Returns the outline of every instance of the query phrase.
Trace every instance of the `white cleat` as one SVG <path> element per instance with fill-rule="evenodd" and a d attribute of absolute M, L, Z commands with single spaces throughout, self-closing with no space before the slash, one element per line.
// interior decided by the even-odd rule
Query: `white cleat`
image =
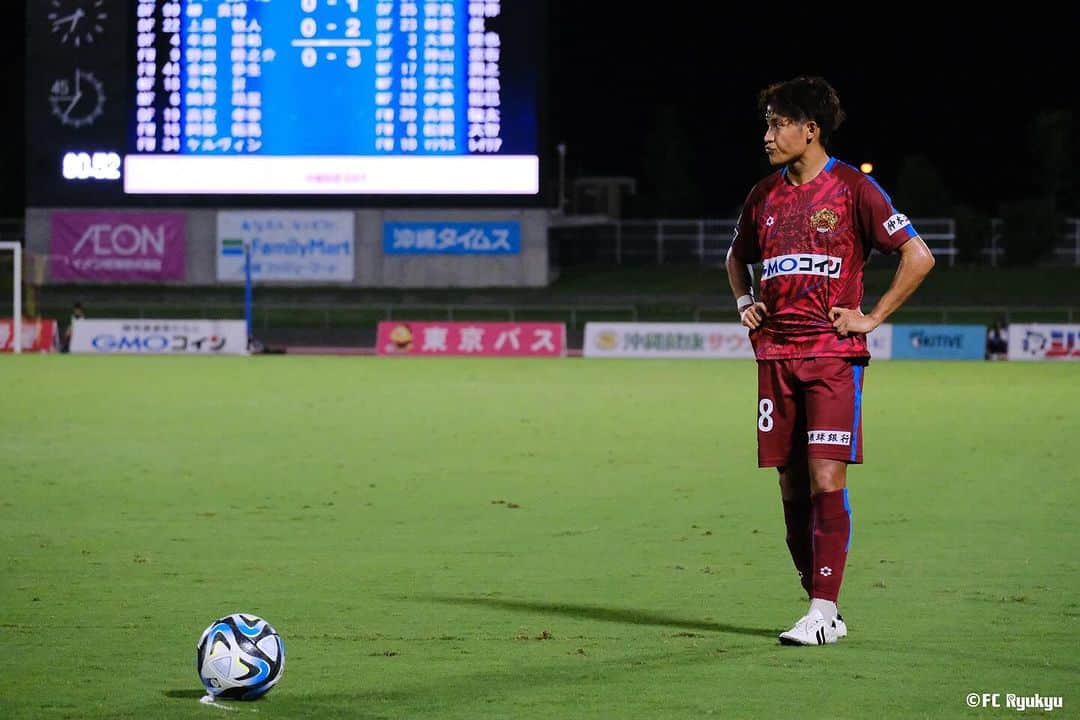
<path fill-rule="evenodd" d="M 814 609 L 801 619 L 789 630 L 779 635 L 779 642 L 784 645 L 795 645 L 808 646 L 830 644 L 835 643 L 839 638 L 847 635 L 847 628 L 841 616 L 831 621 L 826 621 L 820 611 Z"/>

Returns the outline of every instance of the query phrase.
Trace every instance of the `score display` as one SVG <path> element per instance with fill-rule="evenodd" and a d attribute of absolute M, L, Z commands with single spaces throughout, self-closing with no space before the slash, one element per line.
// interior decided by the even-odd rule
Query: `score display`
<path fill-rule="evenodd" d="M 541 114 L 546 13 L 542 0 L 48 0 L 47 12 L 31 1 L 28 95 L 29 162 L 28 193 L 32 204 L 140 204 L 157 197 L 220 202 L 220 197 L 315 196 L 499 197 L 537 203 L 541 189 Z"/>

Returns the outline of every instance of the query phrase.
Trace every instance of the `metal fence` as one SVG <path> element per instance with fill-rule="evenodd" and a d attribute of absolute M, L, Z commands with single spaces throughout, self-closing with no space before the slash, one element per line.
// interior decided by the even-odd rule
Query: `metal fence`
<path fill-rule="evenodd" d="M 1073 266 L 1080 266 L 1080 218 L 1067 218 L 1065 221 L 1065 230 L 1063 234 L 1063 243 L 1055 247 L 1053 251 L 1057 256 L 1067 258 L 1071 257 Z"/>
<path fill-rule="evenodd" d="M 685 264 L 718 265 L 723 263 L 734 233 L 736 219 L 687 219 L 615 220 L 598 218 L 593 224 L 576 224 L 553 228 L 553 244 L 557 249 L 557 261 L 568 265 L 586 263 L 626 265 L 661 264 Z M 947 265 L 954 266 L 959 252 L 956 243 L 956 221 L 952 218 L 912 218 L 912 223 L 937 257 L 946 259 Z M 1053 258 L 1080 268 L 1080 218 L 1069 218 L 1065 222 L 1059 241 L 1053 248 Z M 1002 221 L 994 218 L 991 222 L 990 244 L 980 251 L 992 266 L 997 266 L 1005 251 L 1002 245 Z"/>
<path fill-rule="evenodd" d="M 1053 257 L 1062 259 L 1066 264 L 1080 267 L 1080 218 L 1065 218 L 1059 242 L 1052 248 Z M 990 244 L 980 252 L 987 256 L 991 265 L 996 267 L 1005 253 L 1005 249 L 1002 244 L 1004 224 L 1001 218 L 993 218 L 991 222 Z"/>

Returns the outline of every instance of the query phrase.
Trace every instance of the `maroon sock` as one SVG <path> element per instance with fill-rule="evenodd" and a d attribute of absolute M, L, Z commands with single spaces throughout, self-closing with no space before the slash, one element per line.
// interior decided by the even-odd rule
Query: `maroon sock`
<path fill-rule="evenodd" d="M 811 593 L 811 581 L 813 565 L 813 555 L 812 508 L 809 498 L 802 500 L 791 501 L 783 500 L 784 515 L 787 533 L 786 537 L 787 545 L 802 585 L 809 597 Z"/>
<path fill-rule="evenodd" d="M 846 488 L 838 491 L 820 493 L 812 497 L 813 521 L 813 568 L 811 597 L 836 602 L 842 581 L 851 534 L 850 507 Z"/>

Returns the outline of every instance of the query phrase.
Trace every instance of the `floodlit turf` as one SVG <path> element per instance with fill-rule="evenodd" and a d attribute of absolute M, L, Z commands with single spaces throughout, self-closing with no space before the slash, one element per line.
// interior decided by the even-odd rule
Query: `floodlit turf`
<path fill-rule="evenodd" d="M 854 538 L 841 604 L 852 635 L 828 648 L 781 648 L 775 639 L 806 607 L 788 559 L 774 473 L 754 467 L 755 375 L 751 362 L 421 360 L 362 358 L 107 358 L 22 356 L 0 358 L 0 718 L 210 718 L 230 715 L 200 705 L 193 651 L 200 632 L 218 616 L 241 610 L 260 614 L 278 628 L 287 644 L 287 670 L 281 683 L 263 701 L 241 705 L 235 717 L 288 718 L 918 718 L 1015 716 L 1013 710 L 968 710 L 964 696 L 975 691 L 1065 696 L 1058 718 L 1080 712 L 1080 562 L 1076 511 L 1080 503 L 1080 367 L 1048 364 L 875 362 L 868 372 L 864 406 L 868 465 L 851 471 Z"/>

